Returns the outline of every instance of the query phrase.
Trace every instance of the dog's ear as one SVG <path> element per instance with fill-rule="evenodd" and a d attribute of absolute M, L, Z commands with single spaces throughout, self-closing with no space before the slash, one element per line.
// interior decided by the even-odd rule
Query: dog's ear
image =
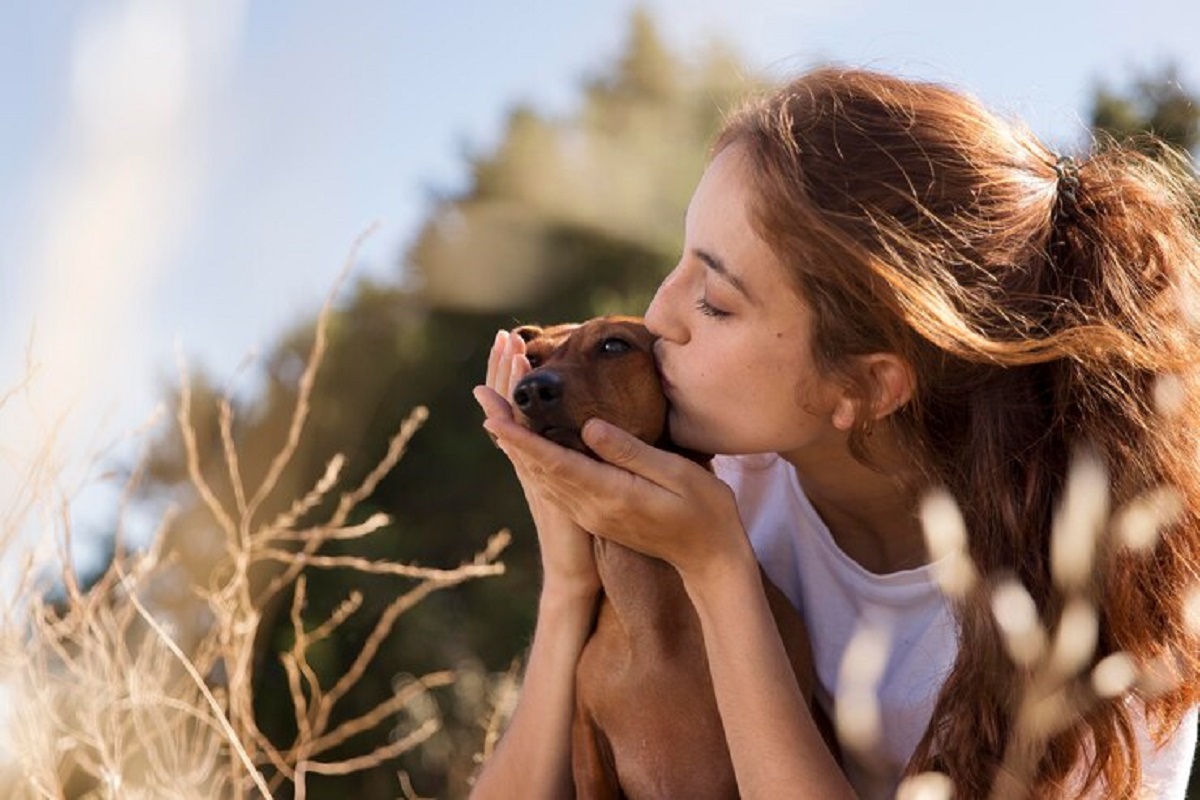
<path fill-rule="evenodd" d="M 540 336 L 543 332 L 543 328 L 535 325 L 525 325 L 517 328 L 513 331 L 527 343 Z"/>

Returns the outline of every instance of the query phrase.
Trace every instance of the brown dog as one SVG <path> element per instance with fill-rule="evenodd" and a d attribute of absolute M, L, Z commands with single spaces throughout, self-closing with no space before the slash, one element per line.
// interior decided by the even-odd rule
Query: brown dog
<path fill-rule="evenodd" d="M 597 798 L 737 798 L 738 790 L 711 682 L 699 621 L 676 570 L 667 563 L 594 536 L 596 563 L 603 586 L 595 627 L 577 666 L 572 756 L 577 798 Z M 652 351 L 654 338 L 637 317 L 604 317 L 577 324 L 519 328 L 533 370 L 514 387 L 513 401 L 529 428 L 567 447 L 588 452 L 580 437 L 580 427 L 590 417 L 600 417 L 659 447 L 675 450 L 667 439 L 667 409 Z M 783 594 L 763 575 L 764 586 L 802 691 L 811 700 L 813 676 L 807 634 L 800 616 Z M 685 453 L 703 464 L 708 457 Z"/>

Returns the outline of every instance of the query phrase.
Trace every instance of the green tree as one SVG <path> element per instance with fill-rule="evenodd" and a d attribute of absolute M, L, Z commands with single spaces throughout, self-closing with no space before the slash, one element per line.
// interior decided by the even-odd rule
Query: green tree
<path fill-rule="evenodd" d="M 1137 138 L 1146 134 L 1150 134 L 1181 150 L 1194 152 L 1200 143 L 1200 103 L 1195 93 L 1184 86 L 1175 66 L 1168 66 L 1156 72 L 1145 72 L 1136 76 L 1124 90 L 1118 92 L 1103 82 L 1097 87 L 1092 103 L 1091 126 L 1094 130 L 1111 136 L 1118 141 Z"/>

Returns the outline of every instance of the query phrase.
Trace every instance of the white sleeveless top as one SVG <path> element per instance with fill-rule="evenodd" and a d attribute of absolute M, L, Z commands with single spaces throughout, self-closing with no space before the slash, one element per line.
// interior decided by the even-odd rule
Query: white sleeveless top
<path fill-rule="evenodd" d="M 929 723 L 936 697 L 957 654 L 957 628 L 947 599 L 938 591 L 930 565 L 883 575 L 871 573 L 843 553 L 805 495 L 791 465 L 775 454 L 731 457 L 718 455 L 713 461 L 714 472 L 734 490 L 743 523 L 763 569 L 802 613 L 809 630 L 817 678 L 816 699 L 833 720 L 833 700 L 838 694 L 843 654 L 858 628 L 864 625 L 886 633 L 889 643 L 887 661 L 877 678 L 875 695 L 880 717 L 880 734 L 863 758 L 844 753 L 846 772 L 860 798 L 892 798 L 904 768 Z M 1184 798 L 1196 741 L 1197 712 L 1195 708 L 1171 741 L 1156 753 L 1141 725 L 1144 782 L 1155 798 Z"/>

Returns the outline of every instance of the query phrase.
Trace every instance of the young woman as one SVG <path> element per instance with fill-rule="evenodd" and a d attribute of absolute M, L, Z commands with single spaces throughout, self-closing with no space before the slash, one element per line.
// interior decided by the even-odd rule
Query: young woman
<path fill-rule="evenodd" d="M 646 313 L 669 400 L 671 435 L 682 446 L 718 454 L 714 475 L 595 420 L 583 432 L 599 463 L 534 436 L 514 421 L 506 398 L 527 365 L 519 338 L 498 334 L 479 399 L 491 432 L 518 472 L 539 532 L 545 579 L 523 693 L 511 725 L 474 787 L 476 797 L 570 797 L 569 734 L 575 661 L 587 635 L 598 585 L 587 531 L 667 560 L 678 569 L 701 620 L 711 671 L 741 793 L 751 798 L 891 796 L 903 776 L 938 770 L 961 798 L 985 797 L 1006 779 L 1034 796 L 1183 797 L 1195 745 L 1200 662 L 1196 620 L 1187 617 L 1200 577 L 1200 327 L 1200 237 L 1196 216 L 1198 190 L 1186 167 L 1108 143 L 1077 165 L 955 91 L 868 72 L 825 69 L 809 73 L 738 112 L 725 126 L 687 212 L 683 254 Z M 887 631 L 887 661 L 868 682 L 879 716 L 878 736 L 831 756 L 796 688 L 763 595 L 756 560 L 791 597 L 809 622 L 822 704 L 837 702 L 842 658 L 857 623 Z M 1094 653 L 1085 662 L 1030 747 L 1028 691 L 1045 659 L 1012 657 L 993 602 L 1014 579 L 1023 585 L 1050 634 L 1071 597 L 1092 602 L 1097 623 Z M 1073 455 L 1092 452 L 1107 475 L 1110 508 L 1157 497 L 1163 523 L 1152 548 L 1135 551 L 1104 530 L 1085 586 L 1057 574 L 1051 538 Z M 920 524 L 921 501 L 934 489 L 958 499 L 977 580 L 956 594 L 941 591 Z M 1109 675 L 1130 663 L 1146 676 L 1123 691 L 1093 689 L 1089 670 L 1104 658 Z"/>

